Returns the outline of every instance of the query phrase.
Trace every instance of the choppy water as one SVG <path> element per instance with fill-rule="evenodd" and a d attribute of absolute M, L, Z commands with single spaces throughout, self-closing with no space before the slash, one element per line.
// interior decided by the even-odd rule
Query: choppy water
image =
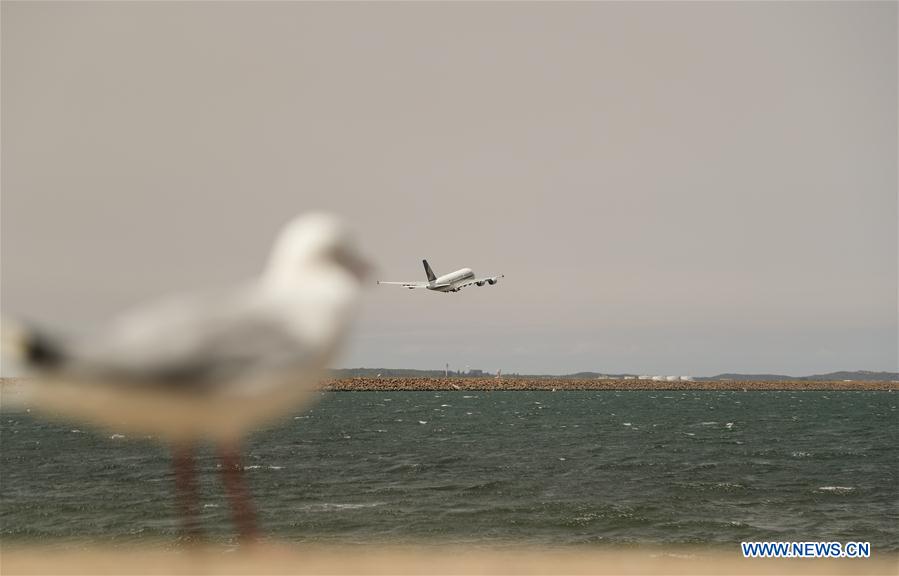
<path fill-rule="evenodd" d="M 887 392 L 460 392 L 350 392 L 325 394 L 318 405 L 249 440 L 245 463 L 267 535 L 283 540 L 352 542 L 382 540 L 474 543 L 515 541 L 552 545 L 582 543 L 732 543 L 744 540 L 869 540 L 875 550 L 899 550 L 899 394 Z M 5 538 L 71 537 L 110 540 L 177 536 L 168 451 L 155 443 L 32 418 L 29 414 L 4 412 L 0 429 L 0 533 Z M 200 456 L 204 526 L 216 538 L 231 538 L 227 507 L 212 452 L 206 448 Z"/>

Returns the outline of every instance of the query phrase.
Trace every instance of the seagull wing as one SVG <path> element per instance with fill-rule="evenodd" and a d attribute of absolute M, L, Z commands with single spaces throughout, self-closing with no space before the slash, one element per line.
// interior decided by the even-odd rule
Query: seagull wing
<path fill-rule="evenodd" d="M 285 370 L 311 363 L 314 355 L 310 347 L 275 314 L 257 306 L 248 306 L 249 299 L 234 297 L 218 301 L 176 300 L 139 311 L 124 318 L 99 340 L 74 358 L 75 370 L 90 378 L 164 387 L 202 390 L 276 370 Z"/>

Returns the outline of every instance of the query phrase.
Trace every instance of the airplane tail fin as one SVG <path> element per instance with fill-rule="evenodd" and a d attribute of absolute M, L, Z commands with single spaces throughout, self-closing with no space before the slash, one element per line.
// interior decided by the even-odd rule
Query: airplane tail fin
<path fill-rule="evenodd" d="M 428 260 L 423 260 L 424 269 L 425 269 L 427 277 L 429 282 L 432 282 L 436 280 L 436 276 L 427 261 Z"/>

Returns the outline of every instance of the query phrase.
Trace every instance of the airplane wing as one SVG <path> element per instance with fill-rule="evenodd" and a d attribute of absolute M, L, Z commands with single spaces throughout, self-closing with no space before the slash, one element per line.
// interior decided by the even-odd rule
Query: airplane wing
<path fill-rule="evenodd" d="M 492 285 L 496 284 L 500 278 L 505 276 L 501 274 L 496 276 L 472 279 L 472 280 L 464 284 L 459 285 L 457 288 L 461 288 L 473 285 L 482 286 L 485 284 Z"/>
<path fill-rule="evenodd" d="M 398 285 L 411 289 L 427 288 L 430 284 L 423 282 L 398 282 L 378 281 L 377 284 Z"/>

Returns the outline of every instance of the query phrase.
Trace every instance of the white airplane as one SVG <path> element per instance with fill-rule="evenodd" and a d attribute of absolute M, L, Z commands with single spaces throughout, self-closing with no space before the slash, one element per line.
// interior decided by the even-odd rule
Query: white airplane
<path fill-rule="evenodd" d="M 399 285 L 411 289 L 425 288 L 431 290 L 443 292 L 457 292 L 462 288 L 475 284 L 482 287 L 485 284 L 492 285 L 496 284 L 503 275 L 481 278 L 475 278 L 474 272 L 469 268 L 463 268 L 454 272 L 438 277 L 436 276 L 426 260 L 422 260 L 428 280 L 428 282 L 392 282 L 378 281 L 378 284 L 386 284 Z"/>

